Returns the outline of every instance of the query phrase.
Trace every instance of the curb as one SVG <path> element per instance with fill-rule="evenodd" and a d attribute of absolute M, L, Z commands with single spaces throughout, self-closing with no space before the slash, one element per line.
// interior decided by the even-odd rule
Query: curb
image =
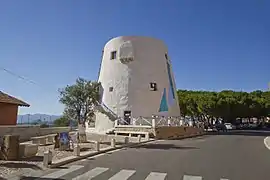
<path fill-rule="evenodd" d="M 269 139 L 270 139 L 269 135 L 268 137 L 264 138 L 264 144 L 267 149 L 270 150 L 270 144 L 269 146 L 267 142 L 268 140 Z"/>
<path fill-rule="evenodd" d="M 112 148 L 112 147 L 95 152 L 91 152 L 87 154 L 80 156 L 75 156 L 69 159 L 57 162 L 48 166 L 48 168 L 55 168 L 69 163 L 84 159 L 90 157 L 105 153 L 119 149 L 125 148 L 128 147 L 134 147 L 139 146 L 143 144 L 150 143 L 148 142 L 156 141 L 156 139 L 150 139 L 150 140 L 137 143 L 133 144 L 122 145 L 122 146 Z"/>

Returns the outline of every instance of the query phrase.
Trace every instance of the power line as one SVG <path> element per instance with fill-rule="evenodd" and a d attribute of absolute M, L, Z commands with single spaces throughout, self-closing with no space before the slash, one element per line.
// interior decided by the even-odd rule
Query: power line
<path fill-rule="evenodd" d="M 5 68 L 1 67 L 0 68 L 0 69 L 18 78 L 26 81 L 32 84 L 39 85 L 37 83 L 20 75 L 17 74 Z"/>
<path fill-rule="evenodd" d="M 39 88 L 45 89 L 39 85 L 39 84 L 32 80 L 27 78 L 15 73 L 12 71 L 2 67 L 0 67 L 0 70 L 2 70 L 9 74 L 18 78 L 27 82 L 35 85 L 41 87 Z M 56 91 L 55 92 L 56 94 Z"/>

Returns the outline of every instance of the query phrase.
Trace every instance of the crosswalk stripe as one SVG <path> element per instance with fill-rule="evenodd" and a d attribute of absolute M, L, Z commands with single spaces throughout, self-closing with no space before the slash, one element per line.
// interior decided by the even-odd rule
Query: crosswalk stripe
<path fill-rule="evenodd" d="M 107 168 L 97 167 L 77 177 L 72 179 L 73 180 L 82 180 L 86 179 L 84 180 L 89 180 L 101 174 L 109 169 L 110 168 Z"/>
<path fill-rule="evenodd" d="M 183 180 L 202 180 L 202 177 L 200 176 L 196 176 L 184 175 Z"/>
<path fill-rule="evenodd" d="M 167 175 L 167 173 L 161 173 L 155 172 L 151 172 L 147 177 L 145 180 L 164 180 Z"/>
<path fill-rule="evenodd" d="M 44 178 L 53 179 L 60 178 L 60 177 L 65 175 L 69 173 L 77 170 L 85 166 L 77 165 L 73 165 L 71 166 L 70 167 L 66 169 L 62 169 L 58 171 L 56 171 L 52 173 L 41 177 L 41 179 Z"/>
<path fill-rule="evenodd" d="M 109 179 L 110 180 L 126 180 L 136 172 L 135 170 L 122 170 L 116 174 Z"/>

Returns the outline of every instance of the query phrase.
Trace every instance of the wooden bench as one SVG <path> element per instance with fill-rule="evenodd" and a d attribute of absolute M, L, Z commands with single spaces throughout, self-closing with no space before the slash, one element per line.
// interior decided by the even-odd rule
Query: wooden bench
<path fill-rule="evenodd" d="M 147 139 L 149 140 L 149 132 L 134 131 L 114 131 L 115 135 L 122 134 L 128 134 L 130 138 L 131 137 L 134 135 L 142 135 Z"/>

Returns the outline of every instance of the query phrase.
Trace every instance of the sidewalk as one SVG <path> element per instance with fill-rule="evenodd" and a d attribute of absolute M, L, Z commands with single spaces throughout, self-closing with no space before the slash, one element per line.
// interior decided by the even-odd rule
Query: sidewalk
<path fill-rule="evenodd" d="M 49 170 L 48 168 L 42 167 L 42 158 L 38 165 L 31 162 L 22 161 L 12 162 L 3 161 L 1 165 L 1 160 L 0 163 L 0 180 L 5 179 L 12 179 L 19 180 L 21 175 L 28 175 L 39 174 L 43 171 Z M 88 151 L 82 152 L 81 151 L 80 156 L 74 156 L 72 152 L 71 153 L 71 154 L 67 156 L 60 159 L 55 159 L 55 160 L 51 166 L 50 164 L 50 168 L 56 168 L 63 165 L 79 160 L 91 157 L 118 149 L 124 148 L 126 147 L 139 146 L 145 143 L 147 143 L 152 141 L 155 139 L 144 140 L 144 139 L 140 142 L 136 142 L 137 138 L 130 138 L 131 141 L 129 143 L 125 144 L 120 141 L 123 137 L 119 137 L 115 136 L 118 140 L 115 147 L 111 147 L 109 142 L 107 142 L 106 146 L 102 146 L 100 147 L 100 151 L 97 151 L 93 149 L 89 149 Z M 102 144 L 103 143 L 105 143 L 103 138 Z"/>

